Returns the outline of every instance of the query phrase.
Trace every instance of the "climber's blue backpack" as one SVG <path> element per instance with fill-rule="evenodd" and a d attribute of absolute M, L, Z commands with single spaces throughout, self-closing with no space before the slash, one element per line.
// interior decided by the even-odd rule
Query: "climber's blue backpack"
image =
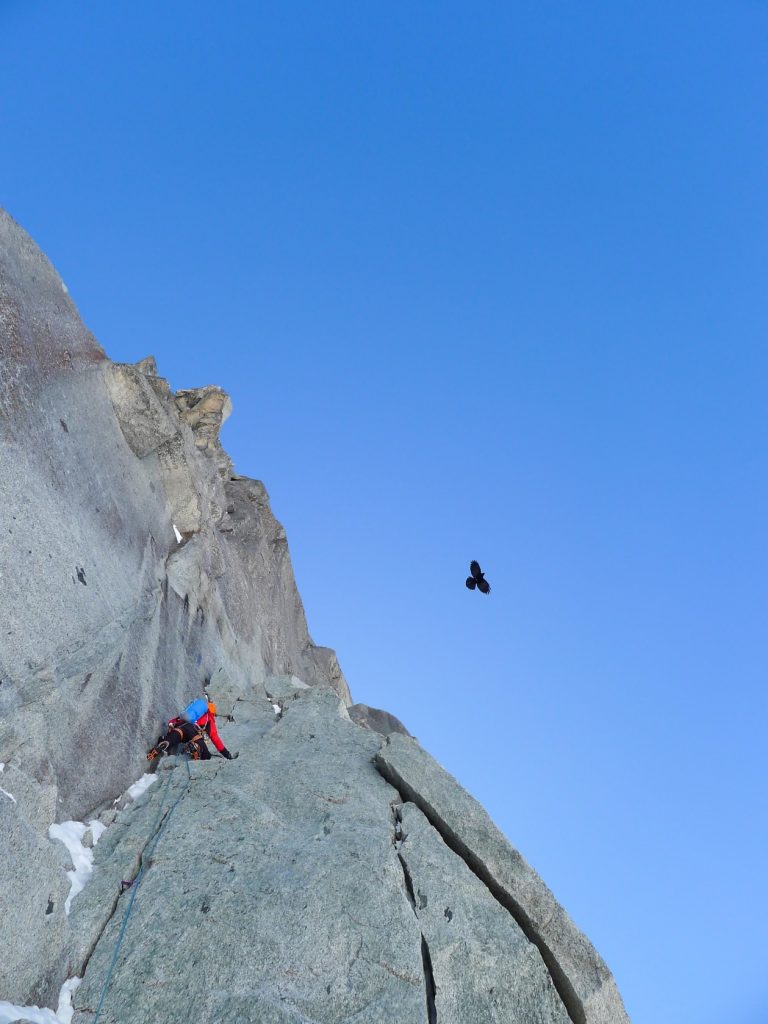
<path fill-rule="evenodd" d="M 194 723 L 200 718 L 208 712 L 208 701 L 204 698 L 198 698 L 189 704 L 182 713 L 181 717 L 187 721 Z"/>

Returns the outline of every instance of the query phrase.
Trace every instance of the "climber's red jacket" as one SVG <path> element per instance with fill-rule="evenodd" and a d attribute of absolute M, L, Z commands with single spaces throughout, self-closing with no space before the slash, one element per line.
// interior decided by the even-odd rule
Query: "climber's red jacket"
<path fill-rule="evenodd" d="M 205 731 L 212 741 L 217 750 L 220 754 L 225 748 L 217 730 L 215 718 L 210 712 L 206 712 L 205 714 L 196 720 L 196 724 Z"/>

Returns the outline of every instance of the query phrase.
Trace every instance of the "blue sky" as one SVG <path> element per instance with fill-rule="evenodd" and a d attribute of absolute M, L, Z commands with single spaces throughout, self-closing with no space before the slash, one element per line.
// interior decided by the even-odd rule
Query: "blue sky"
<path fill-rule="evenodd" d="M 634 1024 L 766 1024 L 768 1017 L 765 749 L 766 695 L 766 342 L 768 9 L 762 1 L 434 4 L 183 2 L 112 4 L 0 0 L 0 201 L 56 263 L 89 326 L 113 359 L 135 361 L 152 352 L 175 388 L 220 383 L 232 396 L 235 410 L 222 435 L 239 471 L 264 480 L 286 530 L 313 637 L 336 648 L 357 700 L 389 709 L 481 800 L 596 945 L 614 971 Z M 464 589 L 471 558 L 480 559 L 494 590 L 488 599 Z"/>

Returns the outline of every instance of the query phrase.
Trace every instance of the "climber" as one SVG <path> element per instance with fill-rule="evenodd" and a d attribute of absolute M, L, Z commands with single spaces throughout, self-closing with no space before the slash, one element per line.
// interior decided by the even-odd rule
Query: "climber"
<path fill-rule="evenodd" d="M 210 738 L 216 748 L 223 757 L 230 760 L 237 758 L 239 753 L 232 754 L 224 745 L 217 731 L 215 718 L 216 714 L 216 705 L 210 700 L 200 698 L 187 706 L 183 713 L 167 722 L 169 727 L 165 735 L 160 737 L 157 743 L 147 754 L 147 760 L 153 760 L 161 754 L 174 754 L 179 745 L 183 743 L 183 750 L 196 760 L 206 760 L 212 757 L 206 743 L 206 738 Z"/>

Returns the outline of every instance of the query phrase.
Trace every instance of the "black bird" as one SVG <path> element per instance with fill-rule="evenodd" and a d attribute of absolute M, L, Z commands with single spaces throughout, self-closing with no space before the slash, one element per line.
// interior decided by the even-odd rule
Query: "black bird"
<path fill-rule="evenodd" d="M 473 560 L 470 564 L 470 571 L 471 575 L 466 579 L 466 587 L 472 590 L 476 588 L 485 594 L 489 594 L 491 589 L 482 572 L 477 561 Z"/>

